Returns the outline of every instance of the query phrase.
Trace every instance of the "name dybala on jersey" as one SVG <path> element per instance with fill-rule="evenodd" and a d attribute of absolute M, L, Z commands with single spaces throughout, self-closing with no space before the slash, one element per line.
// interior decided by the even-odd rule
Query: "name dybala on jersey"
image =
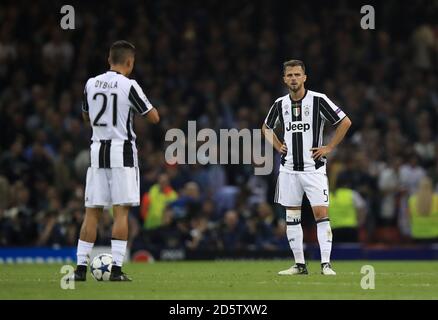
<path fill-rule="evenodd" d="M 85 86 L 82 110 L 89 114 L 90 122 L 92 129 L 92 143 L 90 147 L 91 163 L 91 167 L 100 168 L 129 167 L 138 167 L 138 160 L 136 144 L 135 142 L 136 136 L 133 130 L 133 121 L 134 111 L 144 116 L 153 108 L 151 104 L 136 81 L 130 79 L 115 71 L 109 71 L 105 73 L 89 79 Z"/>
<path fill-rule="evenodd" d="M 277 99 L 270 109 L 265 121 L 265 125 L 270 129 L 274 129 L 278 125 L 282 126 L 284 134 L 284 140 L 288 149 L 287 154 L 281 156 L 281 162 L 280 171 L 293 173 L 300 172 L 311 172 L 316 171 L 326 173 L 326 158 L 324 157 L 317 160 L 313 159 L 310 149 L 322 146 L 324 125 L 326 121 L 330 122 L 332 125 L 336 125 L 347 115 L 324 94 L 308 90 L 306 90 L 303 99 L 294 102 L 288 94 Z"/>

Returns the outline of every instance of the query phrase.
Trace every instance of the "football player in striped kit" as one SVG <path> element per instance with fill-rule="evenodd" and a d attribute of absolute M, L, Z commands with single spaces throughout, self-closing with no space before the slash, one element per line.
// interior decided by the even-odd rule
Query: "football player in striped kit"
<path fill-rule="evenodd" d="M 289 93 L 277 99 L 270 109 L 262 128 L 264 134 L 267 139 L 282 156 L 276 188 L 275 201 L 286 208 L 287 235 L 295 260 L 295 265 L 288 269 L 279 272 L 280 275 L 308 274 L 305 262 L 303 248 L 303 233 L 301 225 L 301 205 L 303 194 L 306 193 L 311 205 L 317 225 L 317 232 L 321 255 L 321 273 L 325 275 L 336 275 L 330 264 L 330 258 L 332 243 L 332 234 L 328 215 L 329 197 L 328 183 L 326 172 L 326 157 L 342 140 L 351 125 L 351 121 L 340 108 L 336 105 L 324 94 L 305 89 L 304 84 L 306 80 L 305 67 L 301 60 L 291 60 L 284 63 L 284 82 L 288 88 Z M 327 145 L 323 145 L 323 132 L 325 121 L 336 127 L 335 135 Z M 277 124 L 283 129 L 284 135 L 281 141 L 272 130 Z"/>
<path fill-rule="evenodd" d="M 91 164 L 87 172 L 85 194 L 85 216 L 81 229 L 77 249 L 77 266 L 73 277 L 75 281 L 85 281 L 87 268 L 90 258 L 90 254 L 96 239 L 96 232 L 98 221 L 104 207 L 112 207 L 114 220 L 112 235 L 111 248 L 113 260 L 111 271 L 110 281 L 132 281 L 121 269 L 126 251 L 128 235 L 128 215 L 130 207 L 139 205 L 140 198 L 138 160 L 136 144 L 136 136 L 133 130 L 133 118 L 135 113 L 145 117 L 148 121 L 155 124 L 159 122 L 159 114 L 149 101 L 136 81 L 128 78 L 134 68 L 135 54 L 135 48 L 131 43 L 122 40 L 116 42 L 111 46 L 108 59 L 110 70 L 88 80 L 85 87 L 83 104 L 82 108 L 84 120 L 92 126 L 92 133 L 90 150 Z"/>

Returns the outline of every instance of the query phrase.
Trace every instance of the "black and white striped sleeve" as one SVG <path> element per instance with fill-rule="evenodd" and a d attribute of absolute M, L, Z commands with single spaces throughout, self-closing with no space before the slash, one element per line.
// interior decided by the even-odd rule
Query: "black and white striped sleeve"
<path fill-rule="evenodd" d="M 139 114 L 144 115 L 148 113 L 153 107 L 146 96 L 141 88 L 135 80 L 133 80 L 129 92 L 129 100 L 131 103 L 133 107 Z"/>
<path fill-rule="evenodd" d="M 320 111 L 323 117 L 327 120 L 333 125 L 335 125 L 339 123 L 346 115 L 346 114 L 325 95 L 323 95 L 318 99 L 319 101 L 319 105 Z"/>
<path fill-rule="evenodd" d="M 89 107 L 87 97 L 87 87 L 88 81 L 87 84 L 85 86 L 83 96 L 82 107 L 82 111 L 86 113 L 90 112 L 89 111 Z"/>
<path fill-rule="evenodd" d="M 279 116 L 279 103 L 277 102 L 275 102 L 271 107 L 267 116 L 264 123 L 269 129 L 274 129 L 275 125 L 276 122 Z"/>

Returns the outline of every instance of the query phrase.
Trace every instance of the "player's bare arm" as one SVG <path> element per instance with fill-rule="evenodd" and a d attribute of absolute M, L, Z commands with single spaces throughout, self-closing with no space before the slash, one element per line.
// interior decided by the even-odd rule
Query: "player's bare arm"
<path fill-rule="evenodd" d="M 274 131 L 266 126 L 266 124 L 263 124 L 262 129 L 262 131 L 265 137 L 274 147 L 279 153 L 283 154 L 287 154 L 287 147 L 285 143 L 280 141 Z"/>
<path fill-rule="evenodd" d="M 146 119 L 151 123 L 153 124 L 157 124 L 160 120 L 159 114 L 156 108 L 153 107 L 146 115 Z"/>
<path fill-rule="evenodd" d="M 89 124 L 90 122 L 89 114 L 86 112 L 82 112 L 82 116 L 85 123 Z"/>
<path fill-rule="evenodd" d="M 313 159 L 317 160 L 333 151 L 336 146 L 342 141 L 346 134 L 352 123 L 348 116 L 345 116 L 341 121 L 337 127 L 335 133 L 334 137 L 332 139 L 326 146 L 322 146 L 318 148 L 312 148 L 309 150 L 313 151 L 313 156 L 312 154 Z"/>

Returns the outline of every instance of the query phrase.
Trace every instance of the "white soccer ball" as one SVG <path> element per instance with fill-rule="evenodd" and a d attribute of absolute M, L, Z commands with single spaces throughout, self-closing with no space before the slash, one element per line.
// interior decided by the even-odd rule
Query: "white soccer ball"
<path fill-rule="evenodd" d="M 97 256 L 93 259 L 90 265 L 90 270 L 93 277 L 95 279 L 98 281 L 108 281 L 110 276 L 112 265 L 112 256 L 113 255 L 104 253 Z"/>

